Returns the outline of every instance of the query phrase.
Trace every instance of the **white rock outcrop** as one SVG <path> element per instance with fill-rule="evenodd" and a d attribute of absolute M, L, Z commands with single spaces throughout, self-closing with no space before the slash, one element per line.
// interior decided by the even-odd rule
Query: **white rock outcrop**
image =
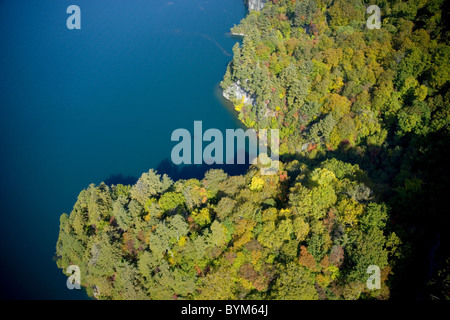
<path fill-rule="evenodd" d="M 231 101 L 240 102 L 243 98 L 244 106 L 248 104 L 252 105 L 254 104 L 254 100 L 249 93 L 242 88 L 239 81 L 237 83 L 235 82 L 230 85 L 227 89 L 223 91 L 223 96 L 227 99 Z"/>
<path fill-rule="evenodd" d="M 249 11 L 260 11 L 264 6 L 267 1 L 268 0 L 247 0 L 245 1 L 247 5 Z"/>

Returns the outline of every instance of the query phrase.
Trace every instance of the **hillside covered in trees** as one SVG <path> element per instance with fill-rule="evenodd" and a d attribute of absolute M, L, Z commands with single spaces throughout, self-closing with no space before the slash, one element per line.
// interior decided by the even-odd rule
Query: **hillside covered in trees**
<path fill-rule="evenodd" d="M 175 181 L 152 170 L 142 175 L 134 186 L 94 184 L 81 192 L 71 214 L 62 214 L 56 253 L 58 266 L 65 271 L 72 264 L 80 266 L 82 284 L 92 296 L 102 299 L 328 299 L 449 298 L 450 243 L 446 227 L 449 223 L 446 196 L 449 183 L 450 57 L 448 13 L 442 0 L 379 1 L 339 0 L 271 0 L 260 12 L 252 11 L 232 32 L 244 35 L 242 44 L 236 44 L 221 86 L 233 102 L 239 118 L 246 126 L 257 129 L 279 129 L 281 162 L 278 174 L 261 177 L 259 167 L 253 164 L 243 176 L 230 176 L 221 170 L 209 170 L 203 178 Z M 381 29 L 367 29 L 366 6 L 376 4 L 381 10 Z M 370 264 L 381 268 L 381 290 L 369 290 L 366 284 Z"/>

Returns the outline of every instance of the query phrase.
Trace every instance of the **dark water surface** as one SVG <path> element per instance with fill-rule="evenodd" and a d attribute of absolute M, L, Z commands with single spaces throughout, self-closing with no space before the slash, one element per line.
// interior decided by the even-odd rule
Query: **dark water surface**
<path fill-rule="evenodd" d="M 37 1 L 5 0 L 0 2 L 0 187 L 1 213 L 0 229 L 1 245 L 1 295 L 6 298 L 56 299 L 86 298 L 82 290 L 67 290 L 65 276 L 52 260 L 59 229 L 59 215 L 70 212 L 79 192 L 91 183 L 110 182 L 129 182 L 151 168 L 165 169 L 174 143 L 170 141 L 171 132 L 178 128 L 185 128 L 192 132 L 194 120 L 202 120 L 204 128 L 228 129 L 240 127 L 234 114 L 224 107 L 217 95 L 217 85 L 221 80 L 237 39 L 227 35 L 230 28 L 245 16 L 243 0 L 88 0 L 41 0 Z M 66 26 L 67 8 L 71 3 L 81 7 L 81 30 L 68 30 Z"/>

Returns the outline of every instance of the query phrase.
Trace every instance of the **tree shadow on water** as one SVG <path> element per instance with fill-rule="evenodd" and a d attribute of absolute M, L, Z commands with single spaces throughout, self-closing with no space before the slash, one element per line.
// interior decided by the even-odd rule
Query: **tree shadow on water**
<path fill-rule="evenodd" d="M 206 172 L 213 169 L 221 169 L 231 176 L 245 174 L 250 166 L 248 163 L 249 159 L 248 153 L 245 153 L 246 164 L 213 164 L 209 165 L 205 163 L 198 165 L 194 164 L 188 165 L 176 165 L 168 158 L 163 160 L 154 168 L 158 174 L 167 174 L 171 179 L 175 181 L 183 179 L 187 180 L 194 178 L 199 180 L 203 179 Z M 133 186 L 138 181 L 139 177 L 125 176 L 122 174 L 112 174 L 102 182 L 109 186 L 121 184 Z"/>
<path fill-rule="evenodd" d="M 175 165 L 170 159 L 166 158 L 160 162 L 156 169 L 159 174 L 167 174 L 172 180 L 176 181 L 182 179 L 190 179 L 194 178 L 199 180 L 203 179 L 206 172 L 212 169 L 221 169 L 225 172 L 230 175 L 240 175 L 245 173 L 249 169 L 249 164 L 215 164 L 209 165 L 204 163 L 200 165 Z"/>
<path fill-rule="evenodd" d="M 131 176 L 125 176 L 121 174 L 113 174 L 104 180 L 104 182 L 105 184 L 110 186 L 112 185 L 116 185 L 120 184 L 125 185 L 133 185 L 137 182 L 138 178 Z"/>

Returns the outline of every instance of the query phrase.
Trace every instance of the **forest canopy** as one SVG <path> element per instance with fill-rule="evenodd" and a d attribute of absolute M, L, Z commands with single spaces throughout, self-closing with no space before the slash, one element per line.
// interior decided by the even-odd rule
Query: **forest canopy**
<path fill-rule="evenodd" d="M 389 210 L 385 204 L 375 202 L 368 177 L 358 167 L 334 159 L 323 162 L 319 167 L 312 169 L 296 160 L 282 166 L 276 176 L 262 176 L 258 167 L 253 167 L 243 176 L 229 176 L 220 169 L 208 170 L 203 180 L 191 179 L 174 182 L 152 170 L 142 176 L 134 186 L 108 185 L 91 186 L 80 194 L 71 215 L 62 215 L 60 236 L 57 245 L 58 265 L 64 269 L 73 263 L 80 267 L 82 283 L 91 294 L 103 299 L 245 299 L 316 299 L 320 297 L 353 299 L 365 295 L 371 296 L 375 293 L 365 289 L 367 266 L 372 265 L 380 266 L 385 281 L 390 270 L 389 259 L 395 257 L 399 240 L 394 232 L 384 232 Z M 390 292 L 385 284 L 376 294 L 386 297 Z"/>

